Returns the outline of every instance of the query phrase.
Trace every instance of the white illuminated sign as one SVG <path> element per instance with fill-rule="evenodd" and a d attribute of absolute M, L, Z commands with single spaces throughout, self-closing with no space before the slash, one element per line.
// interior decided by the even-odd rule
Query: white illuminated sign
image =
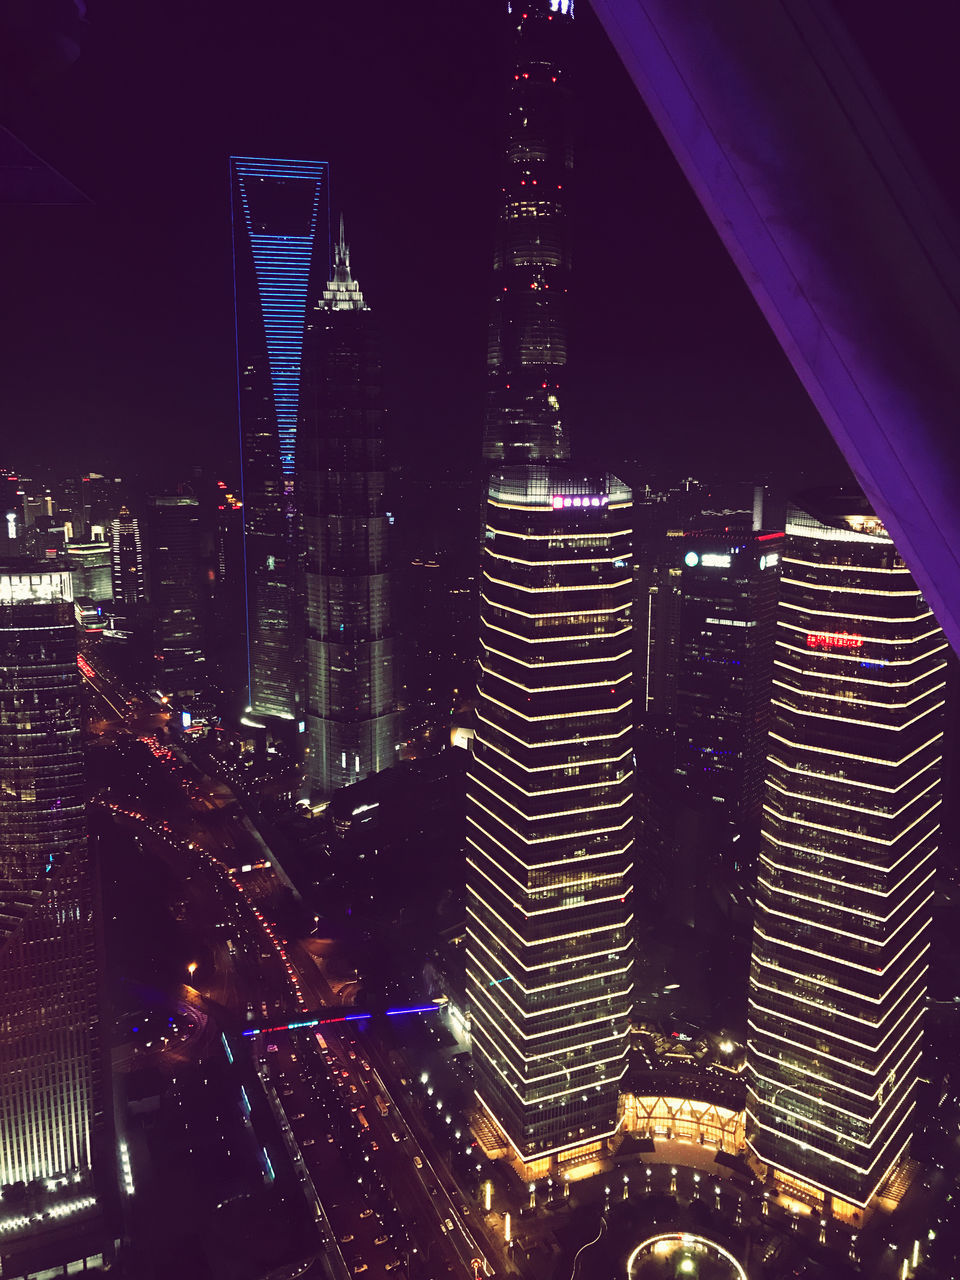
<path fill-rule="evenodd" d="M 607 495 L 562 495 L 556 494 L 551 497 L 553 509 L 601 507 L 606 505 L 608 501 Z"/>
<path fill-rule="evenodd" d="M 8 539 L 16 539 L 16 514 L 13 512 L 8 512 L 6 515 L 8 530 Z"/>
<path fill-rule="evenodd" d="M 713 553 L 707 552 L 700 554 L 693 550 L 689 550 L 684 557 L 685 565 L 692 568 L 697 566 L 729 568 L 731 564 L 731 555 L 724 553 Z"/>
<path fill-rule="evenodd" d="M 773 552 L 761 557 L 760 562 L 761 571 L 767 567 L 775 566 L 779 561 L 779 552 Z"/>

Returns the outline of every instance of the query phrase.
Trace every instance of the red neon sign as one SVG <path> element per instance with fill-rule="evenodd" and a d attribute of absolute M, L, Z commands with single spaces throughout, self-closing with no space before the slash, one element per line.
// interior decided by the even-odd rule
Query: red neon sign
<path fill-rule="evenodd" d="M 846 633 L 833 633 L 820 632 L 806 634 L 806 646 L 811 649 L 832 650 L 841 650 L 860 649 L 863 645 L 863 639 L 861 635 Z"/>

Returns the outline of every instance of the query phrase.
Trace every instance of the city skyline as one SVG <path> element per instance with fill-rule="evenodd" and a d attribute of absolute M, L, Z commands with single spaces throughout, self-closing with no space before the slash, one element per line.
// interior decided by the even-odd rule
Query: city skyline
<path fill-rule="evenodd" d="M 911 156 L 823 2 L 858 31 L 867 62 L 891 75 L 900 28 L 872 22 L 868 0 L 744 0 L 680 12 L 668 1 L 516 0 L 256 4 L 247 0 L 151 13 L 40 0 L 20 70 L 0 94 L 37 157 L 0 126 L 0 270 L 10 269 L 8 472 L 0 473 L 0 1013 L 0 1270 L 17 1280 L 110 1270 L 134 1280 L 324 1276 L 433 1280 L 440 1274 L 640 1280 L 660 1270 L 727 1280 L 945 1280 L 960 1268 L 960 873 L 954 848 L 957 714 L 950 595 L 912 534 L 928 527 L 953 459 L 924 435 L 943 416 L 952 297 L 951 231 L 931 192 L 896 180 Z M 900 516 L 846 426 L 854 419 L 883 456 L 918 389 L 936 406 L 896 456 L 940 465 Z M 949 64 L 926 37 L 891 80 L 900 103 Z M 884 198 L 911 249 L 884 295 Z M 958 209 L 960 186 L 936 129 L 922 140 Z M 907 363 L 870 361 L 898 323 Z M 948 92 L 942 84 L 906 116 L 914 132 Z M 905 399 L 873 400 L 872 367 Z"/>
<path fill-rule="evenodd" d="M 41 92 L 16 97 L 10 123 L 38 152 L 89 192 L 92 207 L 10 224 L 19 247 L 7 270 L 18 323 L 5 412 L 25 429 L 57 438 L 87 466 L 84 441 L 110 451 L 122 469 L 155 440 L 158 460 L 170 445 L 233 454 L 229 259 L 220 242 L 226 203 L 219 167 L 231 152 L 323 157 L 335 165 L 334 205 L 344 209 L 386 337 L 386 375 L 398 421 L 424 457 L 471 458 L 460 424 L 479 437 L 484 392 L 483 341 L 493 243 L 491 197 L 495 189 L 503 79 L 487 73 L 501 59 L 500 8 L 428 12 L 419 41 L 410 40 L 407 15 L 384 2 L 375 5 L 365 57 L 371 81 L 408 104 L 411 128 L 397 147 L 372 108 L 344 113 L 350 70 L 334 62 L 316 87 L 304 74 L 311 47 L 354 46 L 361 35 L 360 14 L 296 12 L 265 46 L 249 13 L 242 11 L 231 28 L 239 60 L 224 60 L 212 28 L 201 25 L 181 47 L 172 27 L 160 44 L 178 66 L 175 143 L 151 93 L 153 63 L 144 53 L 150 24 L 118 25 L 109 5 L 90 28 L 76 67 Z M 572 216 L 581 250 L 574 264 L 574 293 L 603 302 L 572 336 L 571 421 L 614 453 L 653 448 L 668 469 L 692 452 L 708 466 L 744 470 L 775 421 L 792 429 L 777 433 L 785 464 L 832 469 L 838 457 L 660 140 L 590 12 L 583 4 L 576 17 L 585 85 Z M 937 56 L 931 31 L 898 67 L 895 32 L 852 1 L 843 7 L 922 148 L 945 113 L 935 77 L 925 78 L 915 60 Z M 457 288 L 448 298 L 440 271 L 411 299 L 404 269 L 411 246 L 424 243 L 456 272 Z M 412 304 L 424 323 L 443 301 L 448 313 L 431 378 L 406 320 Z M 419 186 L 426 200 L 405 200 L 385 226 L 373 217 L 378 178 L 389 188 Z M 134 63 L 144 74 L 123 120 L 105 116 L 105 104 Z M 63 363 L 59 378 L 25 380 L 52 349 Z M 152 152 L 181 180 L 155 189 Z M 99 352 L 112 346 L 122 358 L 108 378 Z M 451 223 L 439 198 L 445 188 L 461 216 Z M 170 364 L 182 372 L 172 380 L 154 375 L 154 364 Z M 470 95 L 453 116 L 448 105 L 465 84 Z M 133 441 L 123 428 L 137 418 L 145 425 Z M 211 97 L 236 109 L 200 110 Z M 132 147 L 127 131 L 135 124 L 144 141 Z M 951 199 L 951 172 L 936 172 Z M 319 98 L 304 112 L 307 83 Z M 453 55 L 460 73 L 442 71 Z M 294 41 L 298 17 L 307 39 Z M 71 386 L 70 412 L 59 397 Z M 216 323 L 199 325 L 204 308 Z"/>

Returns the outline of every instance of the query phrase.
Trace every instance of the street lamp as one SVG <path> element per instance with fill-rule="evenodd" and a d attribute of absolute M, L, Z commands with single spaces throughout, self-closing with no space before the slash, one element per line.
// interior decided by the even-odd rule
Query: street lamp
<path fill-rule="evenodd" d="M 190 962 L 187 966 L 187 970 L 188 974 L 191 984 L 192 984 L 194 974 L 198 966 L 197 962 Z"/>
<path fill-rule="evenodd" d="M 628 1198 L 629 1192 L 629 1176 L 626 1174 L 623 1175 L 623 1199 L 625 1202 Z"/>

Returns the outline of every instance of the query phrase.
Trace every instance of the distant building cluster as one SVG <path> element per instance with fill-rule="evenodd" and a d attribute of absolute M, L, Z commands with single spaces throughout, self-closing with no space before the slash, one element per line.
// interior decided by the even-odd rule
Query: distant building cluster
<path fill-rule="evenodd" d="M 80 671 L 99 645 L 184 716 L 282 742 L 303 777 L 299 795 L 336 836 L 384 832 L 374 792 L 339 794 L 419 755 L 465 747 L 465 830 L 445 833 L 466 868 L 457 1033 L 472 1044 L 470 1122 L 484 1151 L 503 1155 L 523 1179 L 568 1181 L 618 1153 L 626 1137 L 715 1145 L 758 1177 L 848 1221 L 868 1206 L 908 1152 L 915 1128 L 943 786 L 948 643 L 886 529 L 859 492 L 814 488 L 777 511 L 769 490 L 749 482 L 650 484 L 642 457 L 608 469 L 571 462 L 567 375 L 571 266 L 569 185 L 573 177 L 572 2 L 531 0 L 508 8 L 512 39 L 490 305 L 480 487 L 475 476 L 397 478 L 376 318 L 353 275 L 343 222 L 331 245 L 328 166 L 324 162 L 233 156 L 229 164 L 237 331 L 241 485 L 192 472 L 171 488 L 106 477 L 0 477 L 0 1274 L 15 1261 L 30 1275 L 27 1240 L 72 1213 L 79 1229 L 55 1246 L 65 1274 L 111 1260 L 105 1227 L 112 1142 L 101 1011 L 97 885 L 86 830 Z M 746 1012 L 741 1039 L 671 1022 L 676 988 L 653 954 L 651 916 L 682 939 L 701 929 L 724 943 L 717 993 Z M 422 770 L 440 789 L 460 773 Z"/>

